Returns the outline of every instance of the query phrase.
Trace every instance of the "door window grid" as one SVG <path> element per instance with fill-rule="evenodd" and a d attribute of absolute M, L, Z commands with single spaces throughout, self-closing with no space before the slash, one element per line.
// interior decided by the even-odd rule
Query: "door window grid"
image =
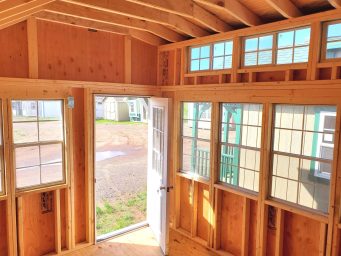
<path fill-rule="evenodd" d="M 328 110 L 336 114 L 336 108 L 331 106 L 309 106 L 287 105 L 276 105 L 275 112 L 275 119 L 272 157 L 272 171 L 271 196 L 278 199 L 283 200 L 299 205 L 324 212 L 328 212 L 329 202 L 329 192 L 330 178 L 322 178 L 316 174 L 317 166 L 323 164 L 332 168 L 333 159 L 333 155 L 326 156 L 320 155 L 316 149 L 318 145 L 318 137 L 328 134 L 334 136 L 334 131 L 330 132 L 325 132 L 319 128 L 319 118 L 321 110 Z"/>
<path fill-rule="evenodd" d="M 309 52 L 310 34 L 310 28 L 302 28 L 298 29 L 290 30 L 287 31 L 279 32 L 277 37 L 277 64 L 281 64 L 300 63 L 308 61 Z"/>
<path fill-rule="evenodd" d="M 182 129 L 181 133 L 182 151 L 182 160 L 181 171 L 190 173 L 207 178 L 209 178 L 210 174 L 209 172 L 210 166 L 210 128 L 211 124 L 210 120 L 208 121 L 202 121 L 204 115 L 206 120 L 209 115 L 204 113 L 211 110 L 211 103 L 203 103 L 184 102 L 182 105 Z"/>
<path fill-rule="evenodd" d="M 259 188 L 260 149 L 261 137 L 262 113 L 262 105 L 258 104 L 237 104 L 225 103 L 221 105 L 222 110 L 221 123 L 221 133 L 220 142 L 221 146 L 220 169 L 219 181 L 238 187 L 258 192 Z"/>
<path fill-rule="evenodd" d="M 14 151 L 16 170 L 16 188 L 20 190 L 28 190 L 33 188 L 42 187 L 53 184 L 60 184 L 65 182 L 64 157 L 64 136 L 63 113 L 63 100 L 16 100 L 12 102 L 12 113 L 13 133 Z"/>
<path fill-rule="evenodd" d="M 324 58 L 327 59 L 336 59 L 341 58 L 341 23 L 340 21 L 337 23 L 331 23 L 326 25 L 325 30 L 325 35 L 326 35 L 324 39 L 326 43 L 325 44 L 325 54 Z"/>
<path fill-rule="evenodd" d="M 164 109 L 157 107 L 153 107 L 153 139 L 154 145 L 153 143 L 152 162 L 152 169 L 154 170 L 161 175 L 162 175 L 163 160 L 163 153 L 162 155 L 164 144 L 164 122 L 163 117 L 164 119 Z"/>

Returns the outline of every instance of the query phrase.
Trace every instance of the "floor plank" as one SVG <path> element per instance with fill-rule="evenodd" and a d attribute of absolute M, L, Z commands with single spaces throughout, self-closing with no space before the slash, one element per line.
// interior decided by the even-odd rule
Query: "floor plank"
<path fill-rule="evenodd" d="M 151 228 L 145 228 L 120 236 L 108 241 L 100 243 L 96 245 L 81 249 L 81 250 L 68 254 L 68 255 L 81 256 L 131 256 L 141 256 L 145 255 L 152 256 L 162 256 L 161 251 L 150 229 Z"/>

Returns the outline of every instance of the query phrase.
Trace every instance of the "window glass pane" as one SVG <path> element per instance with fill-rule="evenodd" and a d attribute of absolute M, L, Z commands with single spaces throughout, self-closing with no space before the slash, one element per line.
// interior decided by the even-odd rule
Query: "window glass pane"
<path fill-rule="evenodd" d="M 23 101 L 12 101 L 12 118 L 13 122 L 26 121 L 36 121 L 37 119 L 37 102 L 35 101 L 30 101 L 27 100 Z"/>
<path fill-rule="evenodd" d="M 13 131 L 14 143 L 22 143 L 37 142 L 38 140 L 38 130 L 37 123 L 35 122 L 22 122 L 18 123 L 13 123 Z"/>
<path fill-rule="evenodd" d="M 259 37 L 259 50 L 262 50 L 271 49 L 273 44 L 273 35 L 271 35 L 267 36 Z"/>
<path fill-rule="evenodd" d="M 341 41 L 334 41 L 336 42 L 331 42 L 327 43 L 327 48 L 326 57 L 327 59 L 336 58 L 341 58 Z"/>
<path fill-rule="evenodd" d="M 42 141 L 59 141 L 63 140 L 63 125 L 61 121 L 48 121 L 44 122 L 43 121 L 39 122 L 39 140 Z"/>
<path fill-rule="evenodd" d="M 225 56 L 224 67 L 224 68 L 228 69 L 226 68 L 232 68 L 232 55 L 230 56 Z"/>
<path fill-rule="evenodd" d="M 33 146 L 31 147 L 24 147 L 16 148 L 15 151 L 16 168 L 29 167 L 36 166 L 40 164 L 40 156 L 39 147 L 37 146 Z"/>
<path fill-rule="evenodd" d="M 198 71 L 199 69 L 199 60 L 192 60 L 191 63 L 191 71 Z"/>
<path fill-rule="evenodd" d="M 63 180 L 63 176 L 62 165 L 61 163 L 56 163 L 58 164 L 54 164 L 42 165 L 41 168 L 41 175 L 42 183 L 49 183 L 61 181 Z"/>
<path fill-rule="evenodd" d="M 227 42 L 225 44 L 225 55 L 232 55 L 233 47 L 233 42 L 231 41 Z"/>
<path fill-rule="evenodd" d="M 300 47 L 294 48 L 294 63 L 308 62 L 309 51 L 309 47 L 308 46 L 306 47 Z"/>
<path fill-rule="evenodd" d="M 17 188 L 23 188 L 33 186 L 37 186 L 35 185 L 40 184 L 40 166 L 35 166 L 37 167 L 32 167 L 26 168 L 16 169 L 16 184 Z"/>
<path fill-rule="evenodd" d="M 294 42 L 294 31 L 285 31 L 287 32 L 282 32 L 278 33 L 278 48 L 283 48 L 292 47 Z"/>
<path fill-rule="evenodd" d="M 210 60 L 208 59 L 200 59 L 200 70 L 208 70 L 209 68 Z"/>
<path fill-rule="evenodd" d="M 199 59 L 200 57 L 200 48 L 191 48 L 191 57 L 192 61 L 194 59 Z"/>
<path fill-rule="evenodd" d="M 62 105 L 61 107 L 62 101 L 59 101 L 47 100 L 45 101 L 38 101 L 39 119 L 39 121 L 45 121 L 58 120 L 62 120 Z"/>
<path fill-rule="evenodd" d="M 276 105 L 275 110 L 275 124 L 273 142 L 273 148 L 271 196 L 276 198 L 324 212 L 328 213 L 329 201 L 329 185 L 332 172 L 334 148 L 334 141 L 336 109 L 334 106 L 312 106 Z"/>
<path fill-rule="evenodd" d="M 63 159 L 62 146 L 61 144 L 51 144 L 49 145 L 44 145 L 40 146 L 41 163 L 44 164 L 49 164 L 53 163 L 62 162 Z"/>
<path fill-rule="evenodd" d="M 245 54 L 244 65 L 247 66 L 257 65 L 257 52 L 253 52 L 251 53 L 247 53 Z"/>
<path fill-rule="evenodd" d="M 258 64 L 260 65 L 271 64 L 272 62 L 272 51 L 263 51 L 258 53 Z"/>
<path fill-rule="evenodd" d="M 292 63 L 293 51 L 293 49 L 291 48 L 287 49 L 285 49 L 277 50 L 277 64 L 283 64 Z"/>
<path fill-rule="evenodd" d="M 200 48 L 200 58 L 209 58 L 210 56 L 210 46 L 204 46 Z"/>
<path fill-rule="evenodd" d="M 245 42 L 245 51 L 247 52 L 252 51 L 256 51 L 258 48 L 258 38 L 248 38 L 250 39 L 246 39 Z"/>
<path fill-rule="evenodd" d="M 182 144 L 182 165 L 181 170 L 185 172 L 189 172 L 197 175 L 205 177 L 209 177 L 210 142 L 209 142 L 211 134 L 210 130 L 211 128 L 211 103 L 197 102 L 199 103 L 189 102 L 184 102 L 182 105 Z"/>
<path fill-rule="evenodd" d="M 258 192 L 259 186 L 260 152 L 262 113 L 262 105 L 258 104 L 225 103 L 221 105 L 222 110 L 221 123 L 221 132 L 220 141 L 221 145 L 220 170 L 219 181 L 242 188 Z"/>
<path fill-rule="evenodd" d="M 214 44 L 214 50 L 213 55 L 216 56 L 223 56 L 224 54 L 224 43 L 218 43 Z"/>
<path fill-rule="evenodd" d="M 309 45 L 310 39 L 310 28 L 302 28 L 304 29 L 299 29 L 295 31 L 295 46 L 305 45 Z"/>
<path fill-rule="evenodd" d="M 224 67 L 224 57 L 217 57 L 213 58 L 213 69 L 223 69 Z"/>
<path fill-rule="evenodd" d="M 327 34 L 328 41 L 337 40 L 341 40 L 341 23 L 336 23 L 338 24 L 332 24 L 328 25 Z"/>

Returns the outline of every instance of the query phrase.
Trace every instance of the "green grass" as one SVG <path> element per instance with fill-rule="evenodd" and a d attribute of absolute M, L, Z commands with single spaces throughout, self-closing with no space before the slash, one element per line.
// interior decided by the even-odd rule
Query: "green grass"
<path fill-rule="evenodd" d="M 123 125 L 139 125 L 144 124 L 146 123 L 140 122 L 124 121 L 116 121 L 104 119 L 97 119 L 96 122 L 96 124 L 114 124 L 118 125 L 116 124 Z"/>
<path fill-rule="evenodd" d="M 145 190 L 132 196 L 126 200 L 119 201 L 113 204 L 107 201 L 101 204 L 96 206 L 96 211 L 97 221 L 96 223 L 97 235 L 101 235 L 106 234 L 113 231 L 118 230 L 145 220 L 146 218 L 146 203 L 147 195 Z"/>

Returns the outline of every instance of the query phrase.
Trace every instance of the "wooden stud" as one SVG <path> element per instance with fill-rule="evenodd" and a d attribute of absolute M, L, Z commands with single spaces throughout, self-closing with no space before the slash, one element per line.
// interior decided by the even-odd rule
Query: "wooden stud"
<path fill-rule="evenodd" d="M 245 197 L 243 199 L 244 201 L 243 205 L 243 209 L 242 236 L 242 242 L 241 255 L 247 256 L 248 254 L 249 256 L 249 230 L 250 222 L 250 199 L 249 199 Z"/>
<path fill-rule="evenodd" d="M 284 225 L 285 211 L 281 209 L 277 209 L 276 218 L 276 228 L 275 253 L 276 256 L 282 256 L 283 254 L 283 241 Z"/>
<path fill-rule="evenodd" d="M 60 190 L 55 190 L 54 193 L 54 206 L 55 224 L 55 250 L 57 254 L 60 254 L 61 252 L 61 214 L 60 195 Z"/>
<path fill-rule="evenodd" d="M 37 79 L 39 75 L 38 70 L 38 48 L 37 27 L 37 23 L 36 18 L 32 17 L 27 20 L 27 29 L 28 47 L 28 51 L 29 71 L 29 78 L 32 78 Z"/>
<path fill-rule="evenodd" d="M 124 56 L 125 64 L 125 83 L 126 83 L 130 84 L 132 80 L 131 67 L 132 63 L 131 62 L 132 55 L 131 54 L 131 38 L 130 38 L 126 36 L 125 39 L 124 43 L 125 45 L 125 58 Z"/>

